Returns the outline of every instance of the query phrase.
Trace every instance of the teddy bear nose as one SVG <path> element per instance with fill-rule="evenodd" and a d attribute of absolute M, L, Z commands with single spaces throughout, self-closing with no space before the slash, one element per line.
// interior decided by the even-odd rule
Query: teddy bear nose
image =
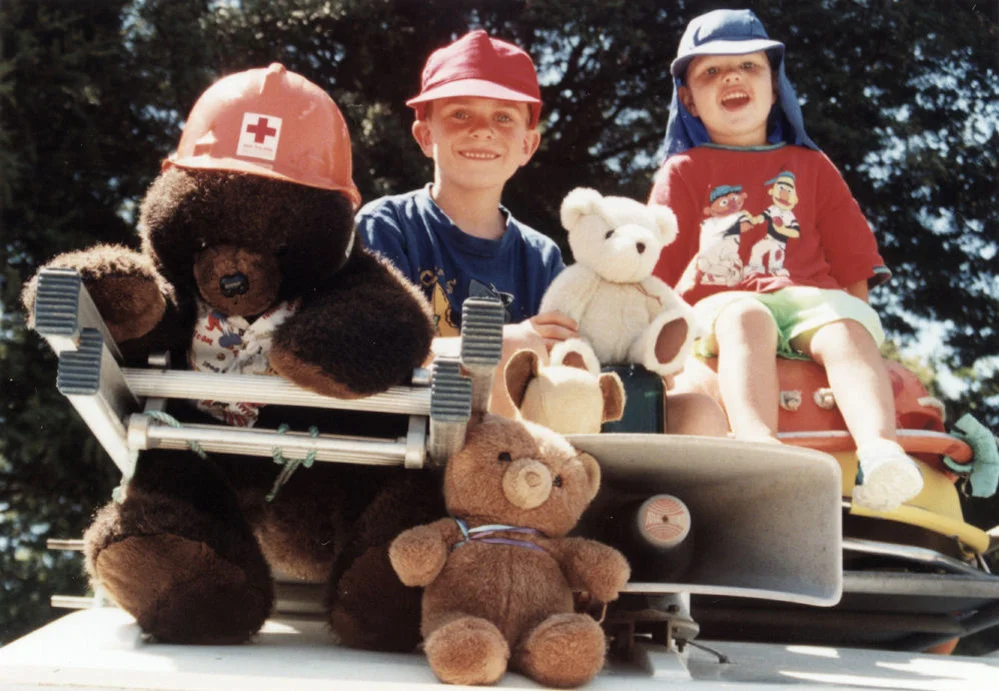
<path fill-rule="evenodd" d="M 247 293 L 249 289 L 249 280 L 247 276 L 239 271 L 235 273 L 222 276 L 219 280 L 219 287 L 220 291 L 225 297 L 230 298 Z"/>
<path fill-rule="evenodd" d="M 640 242 L 636 244 L 637 253 L 638 252 L 639 254 L 643 254 L 646 248 L 646 244 Z"/>
<path fill-rule="evenodd" d="M 533 509 L 543 504 L 549 497 L 552 486 L 552 476 L 550 471 L 543 463 L 529 459 L 519 459 L 511 464 L 507 469 L 503 478 L 503 492 L 508 501 L 522 509 Z"/>

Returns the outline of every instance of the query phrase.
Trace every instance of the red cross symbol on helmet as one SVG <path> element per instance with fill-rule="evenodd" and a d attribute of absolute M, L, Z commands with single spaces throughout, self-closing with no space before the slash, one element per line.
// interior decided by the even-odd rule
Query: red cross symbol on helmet
<path fill-rule="evenodd" d="M 246 131 L 254 135 L 254 139 L 255 143 L 263 143 L 268 136 L 273 136 L 277 134 L 277 129 L 268 126 L 268 119 L 264 116 L 259 116 L 257 122 L 246 126 Z"/>

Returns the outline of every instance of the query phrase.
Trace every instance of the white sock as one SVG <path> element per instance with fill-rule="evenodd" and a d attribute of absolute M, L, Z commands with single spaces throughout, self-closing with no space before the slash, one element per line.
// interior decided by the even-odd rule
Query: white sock
<path fill-rule="evenodd" d="M 919 493 L 923 486 L 922 476 L 917 465 L 905 453 L 901 446 L 889 440 L 880 439 L 863 445 L 857 451 L 858 462 L 863 473 L 863 483 L 854 487 L 852 498 L 854 503 L 864 508 L 879 511 L 891 511 Z"/>

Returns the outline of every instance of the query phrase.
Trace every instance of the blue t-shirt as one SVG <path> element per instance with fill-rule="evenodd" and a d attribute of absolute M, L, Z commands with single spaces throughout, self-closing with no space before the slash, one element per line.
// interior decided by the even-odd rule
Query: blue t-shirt
<path fill-rule="evenodd" d="M 543 294 L 564 266 L 558 246 L 548 237 L 516 221 L 504 207 L 499 208 L 506 218 L 506 229 L 501 239 L 491 240 L 470 236 L 457 227 L 431 198 L 429 186 L 401 195 L 386 196 L 368 203 L 357 214 L 357 224 L 365 245 L 389 259 L 415 284 L 422 287 L 433 307 L 438 336 L 457 336 L 460 329 L 461 306 L 467 297 L 496 296 L 504 301 L 507 323 L 520 322 L 537 314 Z"/>

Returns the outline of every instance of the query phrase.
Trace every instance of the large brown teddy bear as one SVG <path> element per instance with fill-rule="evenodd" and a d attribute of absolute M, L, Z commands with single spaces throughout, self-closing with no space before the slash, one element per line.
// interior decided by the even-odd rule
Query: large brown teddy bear
<path fill-rule="evenodd" d="M 363 248 L 354 230 L 353 214 L 361 199 L 352 180 L 349 133 L 337 106 L 317 85 L 277 64 L 225 77 L 204 92 L 188 118 L 180 144 L 144 197 L 140 214 L 141 254 L 120 246 L 102 246 L 57 257 L 49 266 L 77 268 L 129 364 L 142 364 L 150 352 L 170 351 L 173 365 L 207 371 L 282 375 L 308 389 L 343 398 L 357 398 L 406 382 L 428 355 L 432 334 L 431 315 L 422 295 L 391 267 Z M 259 629 L 273 607 L 272 567 L 296 576 L 333 583 L 352 563 L 342 561 L 337 574 L 332 567 L 383 484 L 405 471 L 325 463 L 297 470 L 283 487 L 274 482 L 282 469 L 263 459 L 152 450 L 142 453 L 121 502 L 104 506 L 85 535 L 87 567 L 93 579 L 157 641 L 212 643 L 245 641 Z M 185 422 L 208 420 L 273 429 L 283 423 L 300 432 L 315 424 L 322 433 L 357 426 L 342 412 L 201 401 L 197 408 L 180 401 L 170 411 Z M 35 281 L 30 281 L 23 295 L 29 314 L 34 304 Z"/>
<path fill-rule="evenodd" d="M 450 517 L 407 530 L 392 542 L 388 556 L 403 583 L 424 587 L 421 630 L 430 667 L 442 681 L 458 684 L 490 684 L 498 680 L 509 666 L 548 686 L 570 687 L 588 682 L 603 666 L 606 642 L 601 626 L 589 615 L 574 613 L 573 589 L 583 590 L 602 602 L 615 600 L 631 574 L 624 556 L 612 548 L 585 538 L 566 537 L 599 489 L 600 468 L 591 456 L 578 453 L 565 438 L 539 425 L 488 415 L 469 430 L 464 448 L 449 459 L 445 472 L 444 495 Z"/>

